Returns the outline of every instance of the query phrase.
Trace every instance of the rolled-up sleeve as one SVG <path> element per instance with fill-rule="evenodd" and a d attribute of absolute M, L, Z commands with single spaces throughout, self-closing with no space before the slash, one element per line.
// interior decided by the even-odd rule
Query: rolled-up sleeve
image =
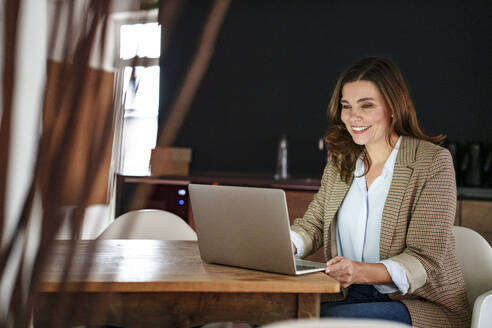
<path fill-rule="evenodd" d="M 299 234 L 294 231 L 291 230 L 291 240 L 294 245 L 295 246 L 297 251 L 294 255 L 298 258 L 303 258 L 305 255 L 304 251 L 304 247 L 302 239 L 299 235 Z"/>
<path fill-rule="evenodd" d="M 387 294 L 395 292 L 399 290 L 403 296 L 408 292 L 409 287 L 409 283 L 407 278 L 405 269 L 402 266 L 395 262 L 390 260 L 384 260 L 379 262 L 386 266 L 386 268 L 393 282 L 392 284 L 378 285 L 373 285 L 380 293 Z"/>

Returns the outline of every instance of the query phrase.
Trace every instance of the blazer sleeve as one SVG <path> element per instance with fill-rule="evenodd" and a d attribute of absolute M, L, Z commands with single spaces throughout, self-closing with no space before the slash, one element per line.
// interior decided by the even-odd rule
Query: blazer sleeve
<path fill-rule="evenodd" d="M 406 248 L 402 253 L 389 259 L 398 263 L 405 269 L 409 283 L 409 293 L 413 292 L 424 285 L 427 281 L 431 281 L 438 273 L 442 272 L 444 262 L 447 254 L 452 246 L 452 228 L 455 219 L 456 205 L 456 182 L 452 159 L 448 150 L 442 148 L 435 153 L 429 166 L 426 167 L 427 173 L 423 186 L 414 207 L 408 226 L 406 238 Z"/>
<path fill-rule="evenodd" d="M 329 181 L 334 169 L 329 163 L 325 168 L 321 182 L 320 188 L 309 205 L 307 210 L 302 218 L 296 219 L 290 229 L 297 233 L 301 239 L 304 247 L 304 253 L 306 256 L 314 252 L 323 246 L 324 216 L 324 210 L 329 188 Z"/>

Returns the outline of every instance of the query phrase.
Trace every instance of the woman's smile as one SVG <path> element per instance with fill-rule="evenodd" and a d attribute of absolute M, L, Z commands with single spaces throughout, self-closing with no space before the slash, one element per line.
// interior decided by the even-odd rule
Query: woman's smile
<path fill-rule="evenodd" d="M 353 133 L 356 134 L 361 134 L 367 131 L 371 126 L 352 126 L 351 128 Z"/>

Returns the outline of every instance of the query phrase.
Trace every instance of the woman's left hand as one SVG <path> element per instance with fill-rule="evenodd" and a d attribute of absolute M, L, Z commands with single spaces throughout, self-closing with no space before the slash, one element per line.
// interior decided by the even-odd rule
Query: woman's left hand
<path fill-rule="evenodd" d="M 348 287 L 352 284 L 356 283 L 356 279 L 358 275 L 358 263 L 346 258 L 341 256 L 337 256 L 329 260 L 326 265 L 325 273 L 336 280 L 340 282 L 341 287 L 344 288 Z"/>

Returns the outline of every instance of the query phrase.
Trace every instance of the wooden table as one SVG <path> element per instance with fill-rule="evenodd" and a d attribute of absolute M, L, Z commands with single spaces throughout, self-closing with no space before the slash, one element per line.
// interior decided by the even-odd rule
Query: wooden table
<path fill-rule="evenodd" d="M 290 276 L 204 263 L 200 260 L 197 242 L 190 241 L 123 240 L 98 241 L 77 241 L 73 250 L 75 254 L 68 281 L 63 287 L 60 282 L 65 261 L 71 250 L 69 241 L 58 241 L 52 251 L 52 255 L 44 273 L 40 290 L 35 302 L 34 319 L 36 327 L 52 326 L 54 320 L 63 320 L 65 315 L 72 324 L 82 324 L 95 325 L 104 324 L 128 327 L 185 327 L 223 321 L 246 322 L 260 325 L 283 319 L 314 317 L 319 317 L 320 293 L 339 293 L 339 283 L 322 273 L 316 273 L 299 276 Z"/>

